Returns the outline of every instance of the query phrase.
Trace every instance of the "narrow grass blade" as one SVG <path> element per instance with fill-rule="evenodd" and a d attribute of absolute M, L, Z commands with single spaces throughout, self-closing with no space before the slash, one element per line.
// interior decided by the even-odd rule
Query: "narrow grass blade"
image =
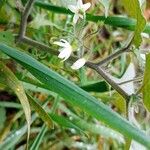
<path fill-rule="evenodd" d="M 45 84 L 47 84 L 51 90 L 52 91 L 57 93 L 62 97 L 63 97 L 65 101 L 70 103 L 72 105 L 78 107 L 89 114 L 90 115 L 98 120 L 103 122 L 109 126 L 110 127 L 118 131 L 124 135 L 131 139 L 133 139 L 149 148 L 150 148 L 150 137 L 148 136 L 143 132 L 134 126 L 132 125 L 125 119 L 115 112 L 98 100 L 77 86 L 73 83 L 66 79 L 61 76 L 36 60 L 30 56 L 26 54 L 15 49 L 5 45 L 6 44 L 0 44 L 0 50 L 7 54 L 8 55 L 13 58 L 23 66 L 29 71 L 38 79 Z"/>
<path fill-rule="evenodd" d="M 29 95 L 28 96 L 28 97 L 31 107 L 37 112 L 39 116 L 45 123 L 49 128 L 53 128 L 53 123 L 50 117 L 47 113 L 37 101 Z"/>
<path fill-rule="evenodd" d="M 3 64 L 3 62 L 0 62 L 0 72 L 4 79 L 5 79 L 6 83 L 12 90 L 16 94 L 22 105 L 22 107 L 24 111 L 26 118 L 28 129 L 27 141 L 27 145 L 28 147 L 28 142 L 30 133 L 30 129 L 31 117 L 31 112 L 29 103 L 27 98 L 23 87 L 21 83 L 16 77 L 13 73 L 8 67 Z"/>
<path fill-rule="evenodd" d="M 0 144 L 0 150 L 9 150 L 17 144 L 25 133 L 27 132 L 27 125 L 24 125 L 23 127 L 16 131 L 11 132 L 11 134 L 6 138 L 4 142 Z M 37 115 L 33 114 L 31 119 L 31 123 L 36 119 Z"/>
<path fill-rule="evenodd" d="M 21 104 L 12 102 L 4 102 L 6 101 L 2 102 L 4 101 L 0 102 L 0 107 L 12 108 L 21 109 L 22 109 L 22 108 Z"/>
<path fill-rule="evenodd" d="M 30 148 L 30 150 L 38 150 L 41 142 L 42 142 L 42 140 L 47 130 L 47 126 L 45 125 L 43 125 L 40 132 L 39 133 L 33 143 Z"/>

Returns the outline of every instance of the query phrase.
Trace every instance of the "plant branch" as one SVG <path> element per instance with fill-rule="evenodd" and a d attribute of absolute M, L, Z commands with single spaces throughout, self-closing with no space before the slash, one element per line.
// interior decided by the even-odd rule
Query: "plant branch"
<path fill-rule="evenodd" d="M 135 82 L 142 81 L 143 77 L 144 76 L 139 76 L 141 77 L 134 78 L 130 80 L 128 80 L 118 83 L 118 85 L 122 85 L 130 82 Z"/>
<path fill-rule="evenodd" d="M 110 75 L 105 72 L 101 67 L 96 64 L 90 63 L 92 62 L 87 62 L 86 65 L 87 67 L 91 68 L 96 71 L 99 75 L 105 79 L 105 81 L 109 83 L 112 87 L 114 89 L 124 98 L 125 98 L 127 103 L 128 103 L 130 99 L 130 95 L 129 95 L 115 82 L 113 82 L 115 81 L 111 79 Z"/>
<path fill-rule="evenodd" d="M 33 5 L 35 1 L 36 0 L 28 0 L 28 1 L 23 12 L 21 17 L 21 21 L 19 33 L 18 40 L 19 42 L 23 37 L 24 35 L 25 37 L 27 22 L 27 20 L 30 13 Z"/>
<path fill-rule="evenodd" d="M 26 44 L 36 48 L 39 49 L 40 49 L 45 52 L 51 53 L 53 55 L 58 55 L 58 51 L 56 51 L 53 49 L 52 49 L 48 46 L 43 43 L 41 43 L 37 41 L 31 39 L 25 36 L 21 39 L 20 43 L 21 42 L 22 42 Z"/>
<path fill-rule="evenodd" d="M 128 43 L 130 44 L 126 44 L 128 45 L 119 50 L 113 53 L 106 58 L 97 63 L 95 63 L 99 66 L 101 66 L 112 60 L 116 58 L 122 54 L 126 52 L 127 52 L 131 51 L 129 49 L 132 43 L 133 39 L 133 37 L 130 42 Z"/>

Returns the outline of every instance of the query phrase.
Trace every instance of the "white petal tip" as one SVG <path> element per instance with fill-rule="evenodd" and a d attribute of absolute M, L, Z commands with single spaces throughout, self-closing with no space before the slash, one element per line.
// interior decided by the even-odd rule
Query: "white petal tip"
<path fill-rule="evenodd" d="M 91 6 L 91 3 L 89 2 L 85 4 L 82 6 L 82 7 L 84 11 L 84 12 L 88 10 Z"/>
<path fill-rule="evenodd" d="M 86 62 L 87 61 L 83 58 L 81 58 L 77 60 L 71 67 L 73 70 L 77 70 L 84 66 Z"/>
<path fill-rule="evenodd" d="M 77 8 L 73 5 L 68 5 L 68 8 L 71 12 L 76 13 L 78 11 Z"/>
<path fill-rule="evenodd" d="M 67 48 L 65 48 L 59 53 L 58 58 L 63 59 L 63 61 L 67 60 L 70 56 L 72 51 L 71 47 Z"/>

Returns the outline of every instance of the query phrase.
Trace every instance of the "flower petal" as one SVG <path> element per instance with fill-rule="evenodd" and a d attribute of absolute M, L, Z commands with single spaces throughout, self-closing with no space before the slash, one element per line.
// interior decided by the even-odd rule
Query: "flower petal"
<path fill-rule="evenodd" d="M 68 48 L 69 47 L 70 49 L 71 46 L 69 42 L 63 39 L 60 39 L 60 42 L 64 43 L 66 45 L 64 47 Z"/>
<path fill-rule="evenodd" d="M 60 42 L 65 43 L 70 43 L 68 42 L 64 39 L 60 39 Z"/>
<path fill-rule="evenodd" d="M 64 48 L 60 53 L 58 56 L 61 60 L 62 58 L 64 62 L 66 60 L 70 57 L 72 50 L 70 49 Z"/>
<path fill-rule="evenodd" d="M 76 24 L 79 18 L 79 15 L 77 14 L 75 14 L 73 18 L 73 23 Z"/>
<path fill-rule="evenodd" d="M 73 5 L 69 5 L 68 8 L 71 12 L 75 13 L 79 12 L 78 11 L 77 7 Z"/>
<path fill-rule="evenodd" d="M 60 41 L 56 41 L 52 43 L 62 47 L 67 47 L 65 48 L 70 47 L 71 47 L 70 43 L 63 39 L 60 39 Z"/>
<path fill-rule="evenodd" d="M 55 41 L 55 42 L 52 43 L 54 44 L 62 47 L 66 47 L 66 44 L 62 42 Z"/>
<path fill-rule="evenodd" d="M 81 58 L 77 60 L 71 67 L 72 69 L 76 70 L 82 67 L 82 65 L 83 67 L 86 62 L 85 58 Z"/>
<path fill-rule="evenodd" d="M 82 0 L 78 0 L 77 3 L 78 10 L 79 9 L 81 9 L 83 5 L 83 4 Z"/>
<path fill-rule="evenodd" d="M 88 10 L 91 6 L 91 3 L 85 3 L 87 4 L 83 4 L 82 7 L 82 8 L 84 12 Z"/>

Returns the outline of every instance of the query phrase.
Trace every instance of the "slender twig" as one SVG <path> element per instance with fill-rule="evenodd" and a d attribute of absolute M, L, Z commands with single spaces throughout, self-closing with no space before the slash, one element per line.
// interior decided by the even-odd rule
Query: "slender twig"
<path fill-rule="evenodd" d="M 36 48 L 39 49 L 40 49 L 45 52 L 51 53 L 53 55 L 58 55 L 58 51 L 56 51 L 53 49 L 52 49 L 48 46 L 43 43 L 33 40 L 25 36 L 24 36 L 20 42 L 22 42 L 26 44 Z"/>
<path fill-rule="evenodd" d="M 24 8 L 21 1 L 20 0 L 16 0 L 15 3 L 16 7 L 19 11 L 19 12 L 23 13 L 24 9 Z"/>
<path fill-rule="evenodd" d="M 95 64 L 88 62 L 87 61 L 86 66 L 89 66 L 87 67 L 92 68 L 94 70 L 105 79 L 105 81 L 109 83 L 112 87 L 113 88 L 124 98 L 125 98 L 127 103 L 128 103 L 130 99 L 130 95 L 127 94 L 115 81 L 111 79 L 111 78 L 101 67 L 96 64 Z"/>
<path fill-rule="evenodd" d="M 25 35 L 27 23 L 27 20 L 30 13 L 33 5 L 35 1 L 36 0 L 28 0 L 28 1 L 23 12 L 21 17 L 21 21 L 19 33 L 18 41 L 20 41 L 23 37 Z"/>
<path fill-rule="evenodd" d="M 44 51 L 54 55 L 58 55 L 58 51 L 56 51 L 48 46 L 44 44 L 37 41 L 31 39 L 25 36 L 27 21 L 27 19 L 30 13 L 32 7 L 35 1 L 36 0 L 29 0 L 27 4 L 26 5 L 25 9 L 22 16 L 20 27 L 19 37 L 18 42 L 22 42 L 28 45 L 35 47 L 40 50 L 42 49 Z M 121 54 L 125 51 L 127 51 L 131 44 L 131 41 L 127 46 L 118 52 L 111 55 L 107 58 L 101 62 L 97 64 L 95 64 L 91 62 L 87 61 L 85 65 L 86 66 L 94 70 L 100 75 L 121 95 L 126 99 L 127 103 L 129 102 L 130 96 L 122 89 L 121 88 L 118 84 L 114 82 L 111 78 L 100 66 L 100 65 L 105 63 L 113 59 Z M 71 56 L 69 60 L 71 61 L 75 61 L 78 59 L 75 57 Z"/>
<path fill-rule="evenodd" d="M 98 66 L 101 66 L 116 58 L 125 52 L 129 52 L 129 49 L 132 43 L 133 38 L 132 38 L 128 45 L 119 50 L 114 53 L 110 55 L 106 58 L 97 63 Z"/>
<path fill-rule="evenodd" d="M 118 83 L 118 85 L 122 85 L 130 82 L 141 81 L 143 78 L 143 76 L 135 78 L 134 78 L 130 80 L 125 81 Z"/>

